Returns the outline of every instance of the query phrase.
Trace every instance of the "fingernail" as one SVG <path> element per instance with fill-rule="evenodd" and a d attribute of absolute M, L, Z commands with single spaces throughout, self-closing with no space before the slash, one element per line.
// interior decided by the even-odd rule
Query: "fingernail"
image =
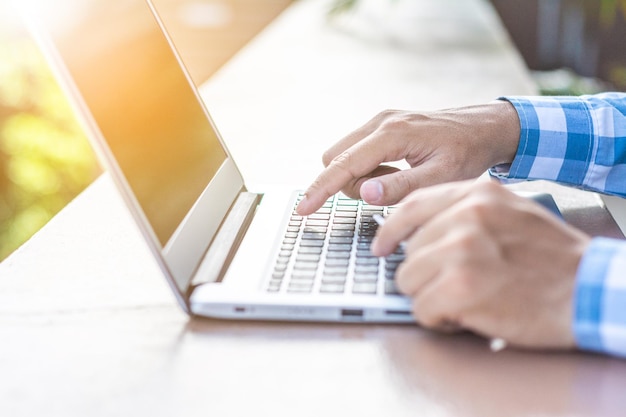
<path fill-rule="evenodd" d="M 381 182 L 377 180 L 368 180 L 362 184 L 360 191 L 362 199 L 369 203 L 378 203 L 383 196 L 383 186 Z"/>
<path fill-rule="evenodd" d="M 295 209 L 298 214 L 300 214 L 307 211 L 306 210 L 308 205 L 308 199 L 306 194 L 305 194 L 300 201 L 296 207 L 296 209 Z"/>

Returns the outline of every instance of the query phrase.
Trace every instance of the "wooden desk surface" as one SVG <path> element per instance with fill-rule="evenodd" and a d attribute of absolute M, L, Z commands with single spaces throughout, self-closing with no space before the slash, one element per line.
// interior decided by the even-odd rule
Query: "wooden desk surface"
<path fill-rule="evenodd" d="M 363 416 L 620 416 L 626 408 L 626 361 L 580 353 L 548 353 L 508 350 L 493 355 L 484 340 L 468 334 L 447 337 L 408 325 L 400 326 L 234 322 L 189 318 L 180 311 L 107 175 L 103 176 L 67 207 L 35 237 L 0 265 L 0 416 L 115 416 L 120 415 L 241 416 L 245 415 L 312 416 L 358 415 Z M 481 0 L 449 0 L 433 2 L 399 2 L 385 14 L 362 11 L 330 25 L 323 17 L 323 3 L 302 0 L 296 3 L 203 88 L 204 96 L 246 177 L 266 181 L 286 181 L 281 171 L 270 164 L 286 161 L 264 150 L 278 146 L 301 167 L 288 181 L 305 182 L 319 169 L 318 154 L 339 135 L 384 107 L 429 108 L 487 100 L 501 94 L 533 93 L 524 68 L 487 4 Z M 590 233 L 619 236 L 614 224 L 594 195 L 537 182 L 522 186 L 553 191 L 567 219 Z M 307 156 L 297 156 L 297 148 L 308 150 Z M 304 72 L 314 62 L 317 72 Z M 360 19 L 367 19 L 368 27 L 359 26 Z"/>

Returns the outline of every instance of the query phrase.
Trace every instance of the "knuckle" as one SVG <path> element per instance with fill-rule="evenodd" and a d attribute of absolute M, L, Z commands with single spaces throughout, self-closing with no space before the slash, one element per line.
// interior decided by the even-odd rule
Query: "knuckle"
<path fill-rule="evenodd" d="M 420 209 L 422 205 L 421 201 L 418 200 L 420 199 L 413 197 L 415 198 L 409 198 L 402 202 L 402 203 L 398 209 L 398 212 L 400 212 L 404 214 L 407 214 L 416 212 Z"/>
<path fill-rule="evenodd" d="M 385 109 L 377 114 L 374 119 L 379 121 L 386 120 L 395 116 L 398 112 L 397 110 L 389 109 Z"/>
<path fill-rule="evenodd" d="M 485 197 L 494 198 L 500 198 L 505 190 L 501 185 L 494 181 L 478 181 L 473 184 L 474 192 Z"/>
<path fill-rule="evenodd" d="M 307 193 L 319 191 L 317 190 L 324 190 L 324 185 L 321 179 L 317 178 L 315 179 L 314 179 L 312 183 L 309 185 Z"/>
<path fill-rule="evenodd" d="M 462 302 L 462 301 L 470 299 L 477 287 L 477 279 L 478 277 L 474 269 L 465 265 L 457 266 L 451 269 L 446 284 L 442 286 L 442 296 L 450 300 Z"/>
<path fill-rule="evenodd" d="M 497 200 L 480 195 L 469 198 L 463 210 L 463 215 L 472 222 L 478 225 L 485 225 L 497 215 L 497 205 L 496 207 Z"/>
<path fill-rule="evenodd" d="M 463 230 L 459 230 L 456 235 L 450 246 L 449 250 L 451 255 L 454 254 L 454 259 L 458 260 L 455 262 L 463 262 L 470 258 L 473 250 L 476 246 L 477 238 L 477 233 L 474 228 L 464 228 Z"/>
<path fill-rule="evenodd" d="M 382 130 L 387 131 L 395 132 L 405 130 L 412 124 L 412 122 L 406 113 L 392 110 L 387 110 L 383 113 L 382 120 L 380 126 Z"/>
<path fill-rule="evenodd" d="M 334 165 L 338 169 L 349 171 L 349 167 L 351 166 L 351 162 L 353 158 L 350 150 L 345 150 L 338 155 L 333 158 L 330 163 Z"/>
<path fill-rule="evenodd" d="M 328 150 L 323 153 L 322 158 L 323 165 L 326 167 L 331 163 L 335 156 L 333 152 L 330 151 L 332 150 Z"/>
<path fill-rule="evenodd" d="M 410 192 L 418 188 L 418 183 L 417 185 L 416 180 L 408 171 L 405 170 L 397 172 L 394 176 L 395 180 L 392 185 L 396 190 L 396 194 L 398 198 L 402 198 Z"/>

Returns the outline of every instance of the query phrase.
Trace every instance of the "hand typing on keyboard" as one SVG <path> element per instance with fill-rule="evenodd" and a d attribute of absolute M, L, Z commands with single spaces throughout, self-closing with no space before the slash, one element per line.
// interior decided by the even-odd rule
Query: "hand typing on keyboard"
<path fill-rule="evenodd" d="M 325 168 L 307 190 L 296 209 L 298 215 L 306 216 L 313 213 L 338 191 L 376 206 L 400 203 L 397 212 L 388 216 L 386 224 L 379 228 L 369 250 L 372 256 L 387 257 L 397 252 L 401 242 L 406 241 L 403 261 L 397 266 L 394 283 L 399 290 L 412 298 L 414 318 L 423 326 L 444 331 L 452 329 L 467 329 L 500 342 L 496 347 L 506 345 L 545 348 L 571 348 L 575 346 L 572 328 L 574 286 L 578 265 L 591 239 L 559 219 L 534 202 L 515 195 L 500 185 L 487 181 L 457 181 L 475 178 L 494 165 L 512 163 L 517 155 L 521 129 L 517 108 L 505 100 L 487 104 L 430 113 L 392 111 L 383 112 L 330 148 L 323 156 Z M 386 164 L 403 160 L 410 166 L 403 170 Z"/>
<path fill-rule="evenodd" d="M 323 157 L 325 168 L 305 192 L 306 196 L 297 208 L 298 214 L 305 215 L 313 213 L 330 197 L 340 191 L 355 199 L 361 198 L 370 204 L 383 205 L 394 205 L 413 190 L 442 182 L 474 178 L 480 175 L 489 167 L 512 160 L 517 148 L 519 128 L 514 109 L 505 101 L 425 114 L 405 111 L 384 111 L 363 126 L 348 135 L 326 151 Z M 411 168 L 403 170 L 385 164 L 404 160 Z"/>

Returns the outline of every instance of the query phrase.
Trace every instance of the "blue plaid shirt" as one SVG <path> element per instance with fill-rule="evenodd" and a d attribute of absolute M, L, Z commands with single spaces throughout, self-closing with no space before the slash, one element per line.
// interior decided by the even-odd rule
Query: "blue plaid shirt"
<path fill-rule="evenodd" d="M 545 179 L 588 190 L 626 197 L 626 93 L 605 93 L 603 94 L 575 97 L 503 97 L 515 106 L 520 119 L 521 129 L 520 143 L 514 161 L 507 167 L 496 167 L 491 171 L 498 177 L 510 179 Z M 606 238 L 594 238 L 582 259 L 578 269 L 574 303 L 573 327 L 577 343 L 580 348 L 622 356 L 626 356 L 626 241 Z"/>

